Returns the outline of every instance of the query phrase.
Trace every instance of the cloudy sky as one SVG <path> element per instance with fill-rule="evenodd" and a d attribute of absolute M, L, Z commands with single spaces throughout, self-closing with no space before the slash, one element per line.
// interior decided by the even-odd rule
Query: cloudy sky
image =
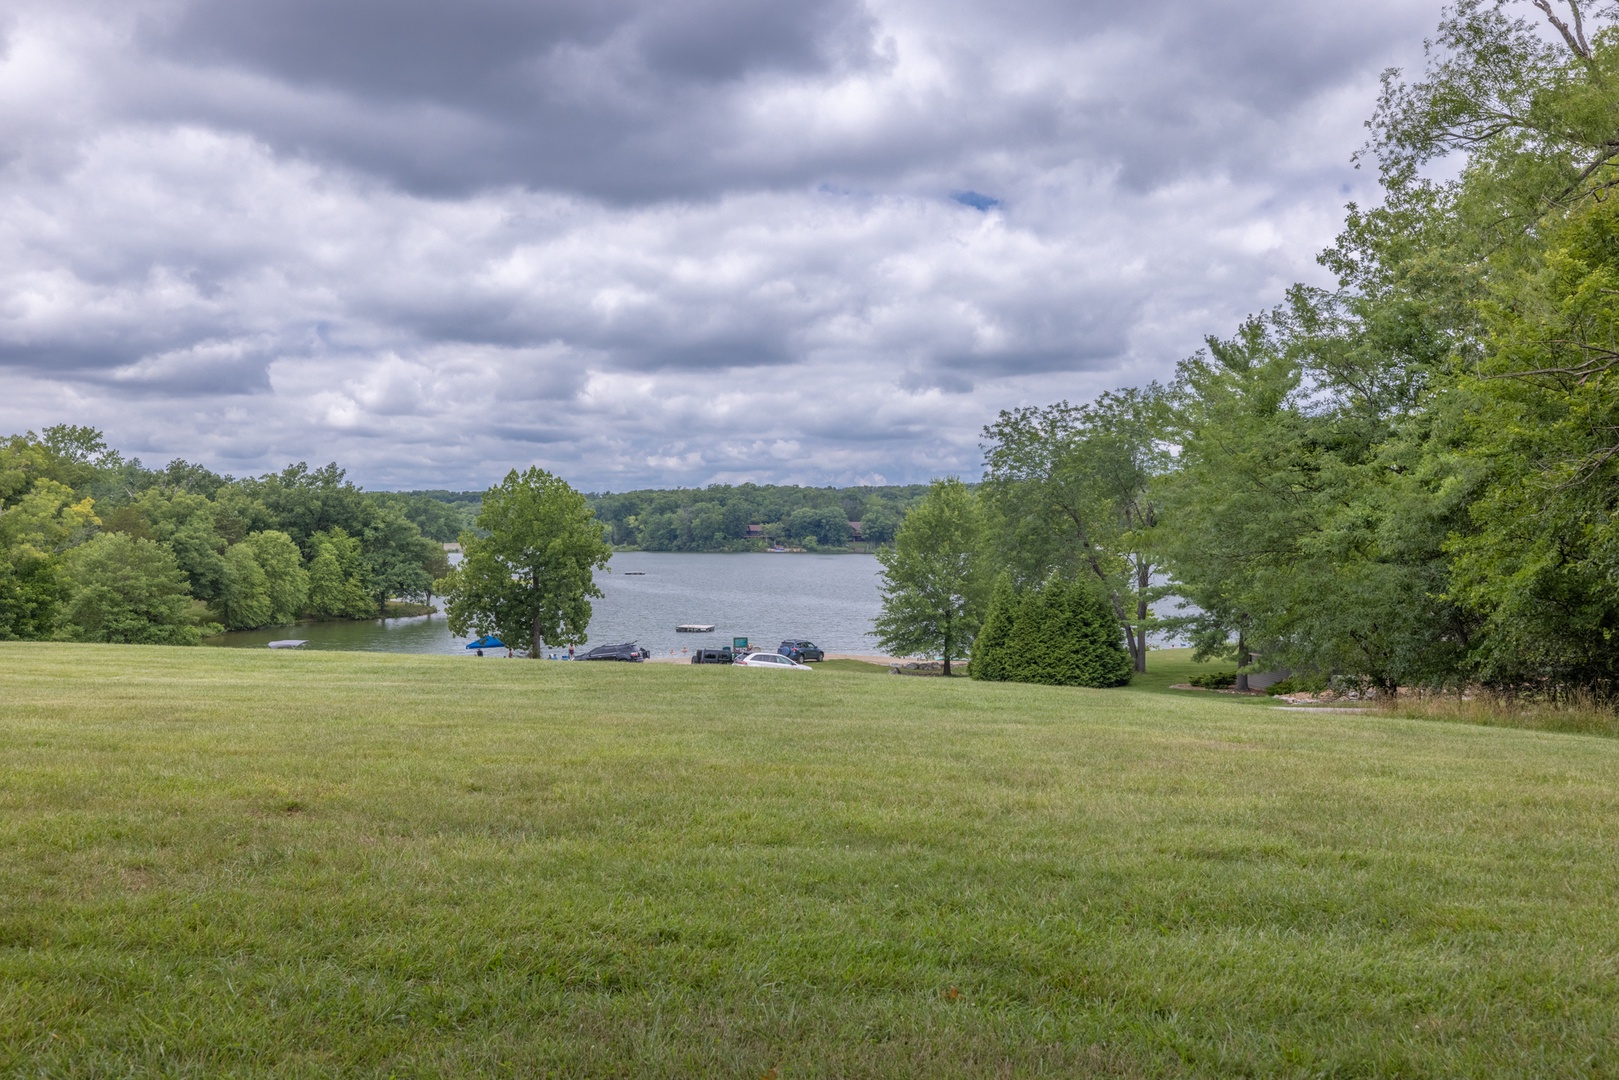
<path fill-rule="evenodd" d="M 484 487 L 514 465 L 541 464 L 592 490 L 717 482 L 890 483 L 977 472 L 979 429 L 1000 410 L 1146 382 L 1297 280 L 1326 281 L 1312 257 L 1338 230 L 1345 201 L 1373 197 L 1372 177 L 1351 167 L 1383 67 L 1418 65 L 1438 0 L 1161 0 L 373 0 L 0 0 L 0 432 L 86 422 L 153 465 L 180 455 L 235 474 L 336 459 L 367 487 Z"/>

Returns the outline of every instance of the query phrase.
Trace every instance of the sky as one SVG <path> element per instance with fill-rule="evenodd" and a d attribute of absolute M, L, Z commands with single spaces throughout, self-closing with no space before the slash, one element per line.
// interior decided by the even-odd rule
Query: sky
<path fill-rule="evenodd" d="M 1161 0 L 794 0 L 0 0 L 0 432 L 87 423 L 153 467 L 179 456 L 237 476 L 335 459 L 364 487 L 474 489 L 535 463 L 590 491 L 725 483 L 884 484 L 979 474 L 981 429 L 1002 409 L 1071 400 L 1171 376 L 1176 362 L 1301 282 L 1331 283 L 1314 258 L 1342 226 L 1344 203 L 1376 201 L 1375 171 L 1352 166 L 1385 67 L 1418 68 L 1441 5 L 1420 0 Z"/>

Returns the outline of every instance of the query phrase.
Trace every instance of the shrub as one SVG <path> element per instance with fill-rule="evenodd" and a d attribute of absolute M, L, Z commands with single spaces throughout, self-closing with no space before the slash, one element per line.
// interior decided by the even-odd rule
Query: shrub
<path fill-rule="evenodd" d="M 1317 693 L 1327 688 L 1331 680 L 1326 676 L 1293 675 L 1266 688 L 1266 693 L 1272 695 L 1280 695 L 1298 693 Z"/>
<path fill-rule="evenodd" d="M 1054 576 L 1039 588 L 1016 593 L 1004 581 L 997 586 L 986 623 L 974 650 L 970 673 L 977 679 L 1093 687 L 1113 687 L 1128 684 L 1134 671 L 1123 643 L 1123 628 L 1103 598 L 1085 585 Z"/>
<path fill-rule="evenodd" d="M 1208 674 L 1191 677 L 1188 681 L 1190 685 L 1202 688 L 1213 689 L 1225 689 L 1234 685 L 1237 677 L 1235 672 L 1216 671 Z"/>

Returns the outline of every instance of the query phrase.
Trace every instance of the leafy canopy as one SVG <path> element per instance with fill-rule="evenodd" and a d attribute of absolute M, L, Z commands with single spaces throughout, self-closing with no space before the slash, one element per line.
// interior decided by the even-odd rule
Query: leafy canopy
<path fill-rule="evenodd" d="M 532 657 L 540 657 L 544 645 L 583 644 L 592 611 L 590 599 L 602 595 L 594 581 L 594 571 L 606 567 L 612 551 L 586 499 L 557 476 L 533 466 L 525 472 L 510 471 L 502 483 L 486 491 L 475 525 L 482 534 L 462 533 L 463 561 L 437 584 L 437 591 L 446 597 L 450 628 L 457 634 L 495 635 L 512 646 L 526 642 Z"/>
<path fill-rule="evenodd" d="M 897 531 L 893 546 L 878 551 L 883 580 L 882 612 L 875 624 L 876 635 L 884 648 L 901 656 L 923 652 L 942 657 L 945 675 L 950 675 L 952 662 L 967 657 L 983 614 L 986 589 L 983 512 L 976 495 L 957 478 L 933 481 L 926 496 L 910 509 Z"/>

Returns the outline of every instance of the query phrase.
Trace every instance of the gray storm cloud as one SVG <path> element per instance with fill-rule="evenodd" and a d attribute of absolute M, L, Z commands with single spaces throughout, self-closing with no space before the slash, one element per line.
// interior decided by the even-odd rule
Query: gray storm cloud
<path fill-rule="evenodd" d="M 1382 67 L 1414 61 L 1437 4 L 1167 3 L 1152 11 L 1105 3 L 671 0 L 324 0 L 79 3 L 0 3 L 0 421 L 14 430 L 68 420 L 102 425 L 114 443 L 158 461 L 182 454 L 237 473 L 336 457 L 373 486 L 481 486 L 513 465 L 540 462 L 591 488 L 738 480 L 850 482 L 975 472 L 979 428 L 1001 408 L 1144 382 L 1298 278 L 1321 279 L 1312 259 L 1369 180 L 1348 167 Z"/>

